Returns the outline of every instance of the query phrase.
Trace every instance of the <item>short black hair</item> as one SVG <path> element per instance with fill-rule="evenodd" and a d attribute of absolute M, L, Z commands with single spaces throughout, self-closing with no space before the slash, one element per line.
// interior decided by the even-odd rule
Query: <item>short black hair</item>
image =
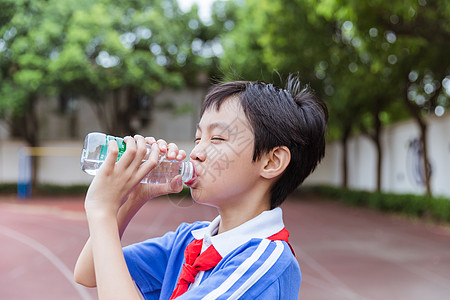
<path fill-rule="evenodd" d="M 291 192 L 295 190 L 314 169 L 324 156 L 325 152 L 325 140 L 326 124 L 328 120 L 328 112 L 325 102 L 315 95 L 309 86 L 302 87 L 298 76 L 290 75 L 287 81 L 285 90 L 270 84 L 259 81 L 235 81 L 220 84 L 212 88 L 205 98 L 201 111 L 201 117 L 207 109 L 214 107 L 217 111 L 225 100 L 233 98 L 238 99 L 251 126 L 255 137 L 254 146 L 253 161 L 257 161 L 264 154 L 279 146 L 287 146 L 291 153 L 291 160 L 285 171 L 272 187 L 271 192 L 271 209 L 279 206 Z"/>

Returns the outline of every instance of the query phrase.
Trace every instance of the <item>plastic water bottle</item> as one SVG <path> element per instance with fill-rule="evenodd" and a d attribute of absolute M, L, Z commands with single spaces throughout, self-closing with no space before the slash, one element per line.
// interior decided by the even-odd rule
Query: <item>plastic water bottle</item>
<path fill-rule="evenodd" d="M 118 161 L 127 148 L 123 138 L 112 136 L 97 132 L 92 132 L 87 135 L 85 139 L 80 162 L 81 169 L 88 174 L 95 175 L 106 158 L 108 151 L 107 143 L 111 140 L 115 140 L 117 143 L 119 148 Z M 166 183 L 171 181 L 175 176 L 180 175 L 182 176 L 182 181 L 186 183 L 193 179 L 195 173 L 193 164 L 190 162 L 182 162 L 174 160 L 167 160 L 165 154 L 161 154 L 159 158 L 159 164 L 140 182 L 145 183 Z M 144 158 L 144 162 L 148 158 L 151 151 L 151 146 L 147 144 L 147 153 Z"/>

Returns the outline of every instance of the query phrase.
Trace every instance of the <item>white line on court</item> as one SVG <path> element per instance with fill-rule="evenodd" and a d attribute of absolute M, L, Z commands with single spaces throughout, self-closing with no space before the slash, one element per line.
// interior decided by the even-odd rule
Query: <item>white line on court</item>
<path fill-rule="evenodd" d="M 91 296 L 80 286 L 74 282 L 73 278 L 73 274 L 67 266 L 49 249 L 42 244 L 35 240 L 17 231 L 11 229 L 4 226 L 0 225 L 0 233 L 8 237 L 16 240 L 35 250 L 41 254 L 51 262 L 63 275 L 79 293 L 83 300 L 92 300 Z"/>

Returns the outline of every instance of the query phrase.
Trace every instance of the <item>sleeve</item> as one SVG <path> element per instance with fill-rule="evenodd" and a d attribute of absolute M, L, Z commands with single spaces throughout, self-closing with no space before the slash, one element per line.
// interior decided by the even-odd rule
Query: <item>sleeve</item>
<path fill-rule="evenodd" d="M 181 265 L 184 258 L 184 250 L 187 245 L 193 238 L 191 231 L 200 227 L 206 226 L 201 222 L 197 222 L 193 224 L 182 223 L 176 230 L 167 233 L 161 237 L 154 238 L 138 243 L 127 246 L 123 248 L 123 252 L 130 274 L 141 292 L 148 299 L 159 299 L 161 289 L 165 279 L 169 264 L 173 268 L 177 265 Z"/>
<path fill-rule="evenodd" d="M 199 286 L 190 290 L 176 300 L 197 299 L 252 299 L 281 299 L 285 300 L 298 299 L 301 277 L 300 268 L 287 243 L 280 241 L 270 241 L 266 239 L 252 239 L 251 241 L 237 249 L 225 257 Z"/>

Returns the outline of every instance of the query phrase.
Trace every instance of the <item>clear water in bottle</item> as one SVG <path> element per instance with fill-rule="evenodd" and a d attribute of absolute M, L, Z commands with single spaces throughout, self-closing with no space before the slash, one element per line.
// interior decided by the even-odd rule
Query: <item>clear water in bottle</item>
<path fill-rule="evenodd" d="M 86 136 L 80 161 L 81 169 L 88 174 L 95 176 L 98 170 L 104 161 L 108 152 L 107 143 L 111 140 L 116 140 L 119 147 L 118 161 L 126 149 L 124 139 L 100 133 L 94 132 L 95 133 L 90 133 Z M 160 155 L 159 164 L 140 182 L 147 183 L 166 183 L 171 181 L 176 175 L 182 175 L 182 182 L 189 182 L 194 176 L 194 168 L 192 162 L 182 162 L 174 160 L 169 160 L 165 158 L 165 155 Z M 147 159 L 151 151 L 151 148 L 148 144 L 146 157 L 144 157 L 144 161 Z"/>
<path fill-rule="evenodd" d="M 148 175 L 142 182 L 155 183 L 164 183 L 168 182 L 176 176 L 178 175 L 182 175 L 182 181 L 186 182 L 190 181 L 193 177 L 193 168 L 192 163 L 188 162 L 184 162 L 174 161 L 168 160 L 163 157 L 160 162 Z"/>

